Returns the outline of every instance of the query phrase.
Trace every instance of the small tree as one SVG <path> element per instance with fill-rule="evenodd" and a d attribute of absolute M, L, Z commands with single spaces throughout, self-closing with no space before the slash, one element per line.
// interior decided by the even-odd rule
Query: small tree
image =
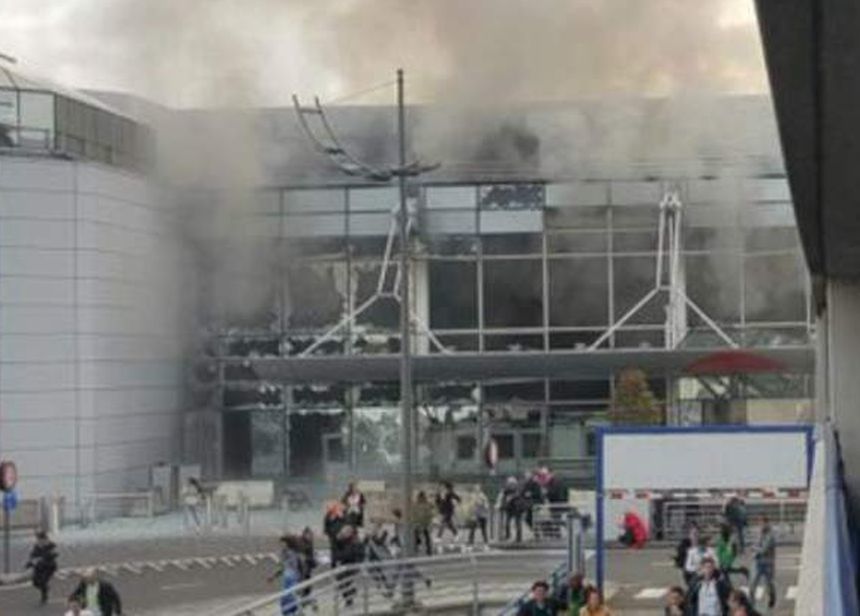
<path fill-rule="evenodd" d="M 641 370 L 633 368 L 626 368 L 618 376 L 610 410 L 609 417 L 612 423 L 618 425 L 660 425 L 664 419 L 661 406 L 650 389 L 645 373 Z"/>

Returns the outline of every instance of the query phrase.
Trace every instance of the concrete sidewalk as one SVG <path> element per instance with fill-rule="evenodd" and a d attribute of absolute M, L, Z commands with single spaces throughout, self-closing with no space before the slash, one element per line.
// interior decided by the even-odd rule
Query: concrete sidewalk
<path fill-rule="evenodd" d="M 94 566 L 104 563 L 147 561 L 192 557 L 203 557 L 250 552 L 269 552 L 278 550 L 278 537 L 285 532 L 299 532 L 307 526 L 315 531 L 320 549 L 327 546 L 321 532 L 322 515 L 315 510 L 297 512 L 276 510 L 258 510 L 252 512 L 249 534 L 233 519 L 230 527 L 197 532 L 185 527 L 181 513 L 172 513 L 152 518 L 120 518 L 108 520 L 86 527 L 68 526 L 51 539 L 57 544 L 60 568 Z M 32 535 L 19 534 L 13 538 L 11 545 L 11 559 L 13 571 L 22 568 L 27 559 L 32 543 Z"/>

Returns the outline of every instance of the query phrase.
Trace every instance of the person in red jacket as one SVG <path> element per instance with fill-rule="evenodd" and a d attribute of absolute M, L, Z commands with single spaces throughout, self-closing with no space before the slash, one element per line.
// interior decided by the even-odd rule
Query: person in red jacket
<path fill-rule="evenodd" d="M 631 510 L 624 515 L 622 526 L 622 535 L 618 538 L 622 544 L 635 549 L 640 549 L 644 547 L 648 539 L 648 532 L 644 522 L 640 516 L 635 512 Z"/>

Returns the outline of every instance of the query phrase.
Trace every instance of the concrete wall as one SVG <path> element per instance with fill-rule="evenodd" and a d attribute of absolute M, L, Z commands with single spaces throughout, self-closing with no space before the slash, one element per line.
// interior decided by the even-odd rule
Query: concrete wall
<path fill-rule="evenodd" d="M 825 313 L 819 318 L 826 322 L 821 329 L 827 334 L 826 345 L 826 399 L 829 412 L 828 418 L 834 422 L 843 447 L 842 452 L 846 475 L 845 479 L 850 504 L 856 512 L 860 506 L 860 446 L 860 394 L 860 317 L 860 283 L 853 281 L 827 280 L 827 285 Z"/>
<path fill-rule="evenodd" d="M 179 246 L 174 210 L 155 187 L 139 176 L 95 164 L 69 161 L 0 157 L 0 456 L 17 461 L 22 497 L 29 498 L 56 492 L 66 496 L 70 504 L 83 501 L 91 492 L 144 487 L 148 482 L 148 468 L 154 461 L 175 459 L 178 454 L 182 379 L 180 322 L 181 274 Z"/>

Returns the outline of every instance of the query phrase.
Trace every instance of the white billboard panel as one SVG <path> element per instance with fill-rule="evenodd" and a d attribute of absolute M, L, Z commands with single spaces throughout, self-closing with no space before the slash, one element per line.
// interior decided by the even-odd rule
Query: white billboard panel
<path fill-rule="evenodd" d="M 701 489 L 755 489 L 803 487 L 807 486 L 807 434 L 801 431 L 659 432 L 643 432 L 636 433 L 605 433 L 603 444 L 603 490 L 637 489 L 668 490 Z"/>

